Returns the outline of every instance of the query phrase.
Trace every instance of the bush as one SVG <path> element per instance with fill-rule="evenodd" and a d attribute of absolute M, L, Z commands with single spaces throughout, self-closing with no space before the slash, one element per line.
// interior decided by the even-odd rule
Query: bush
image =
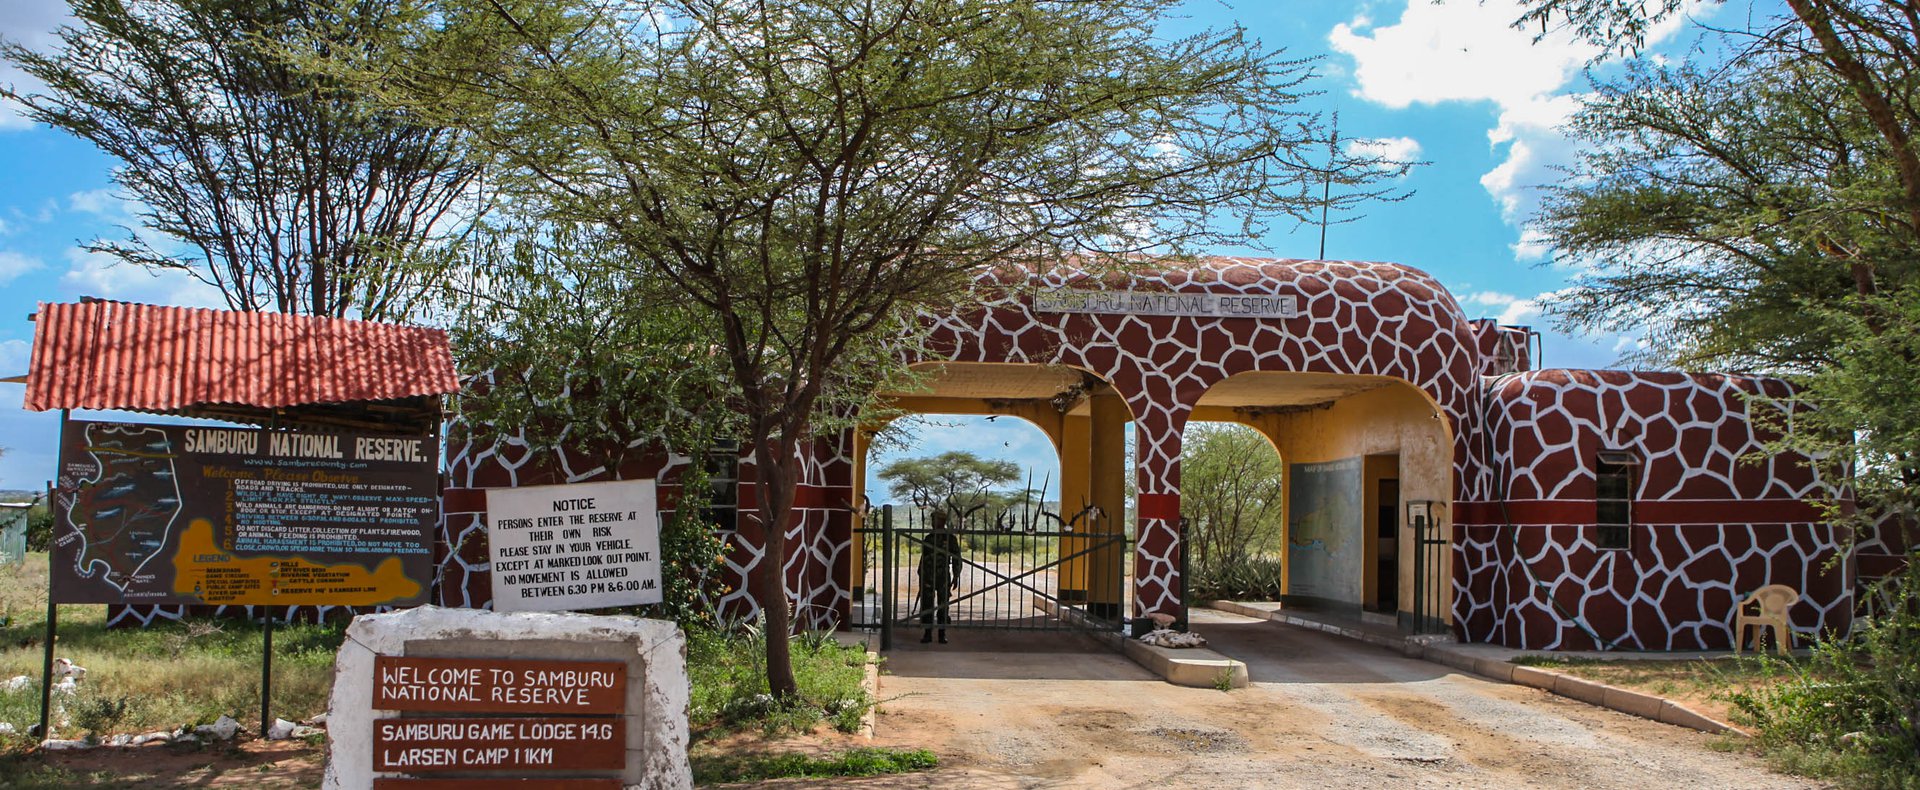
<path fill-rule="evenodd" d="M 1285 590 L 1285 566 L 1281 559 L 1255 557 L 1230 564 L 1202 566 L 1192 569 L 1195 598 L 1199 600 L 1278 600 Z"/>
<path fill-rule="evenodd" d="M 1781 682 L 1732 696 L 1738 718 L 1755 729 L 1757 742 L 1780 767 L 1796 772 L 1839 779 L 1849 786 L 1914 790 L 1920 787 L 1920 572 L 1910 571 L 1882 581 L 1878 591 L 1894 604 L 1872 619 L 1851 639 L 1827 638 L 1816 644 L 1812 658 L 1802 663 L 1765 659 L 1784 677 Z"/>
<path fill-rule="evenodd" d="M 845 733 L 857 730 L 866 711 L 875 703 L 864 687 L 866 652 L 862 647 L 841 645 L 827 632 L 804 632 L 791 641 L 793 669 L 799 689 L 797 698 L 784 701 L 772 697 L 766 680 L 764 635 L 756 626 L 726 630 L 710 627 L 687 628 L 691 694 L 688 717 L 695 732 L 721 733 L 756 727 L 767 733 L 804 732 L 824 721 Z"/>

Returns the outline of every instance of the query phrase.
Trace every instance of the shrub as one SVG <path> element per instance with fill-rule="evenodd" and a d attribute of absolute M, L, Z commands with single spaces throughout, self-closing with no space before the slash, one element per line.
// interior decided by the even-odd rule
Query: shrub
<path fill-rule="evenodd" d="M 1798 772 L 1840 779 L 1850 786 L 1904 790 L 1920 789 L 1920 572 L 1909 571 L 1882 581 L 1880 593 L 1894 604 L 1868 621 L 1851 639 L 1829 638 L 1818 641 L 1808 662 L 1789 662 L 1763 658 L 1784 676 L 1781 682 L 1731 696 L 1739 718 L 1754 728 L 1758 743 L 1781 767 Z"/>
<path fill-rule="evenodd" d="M 1280 559 L 1256 557 L 1229 564 L 1209 565 L 1193 568 L 1195 598 L 1203 600 L 1277 600 L 1284 593 L 1285 567 Z"/>
<path fill-rule="evenodd" d="M 767 733 L 804 732 L 824 721 L 843 731 L 854 731 L 874 701 L 864 687 L 866 653 L 863 647 L 841 645 L 825 632 L 804 632 L 791 641 L 792 659 L 799 691 L 796 699 L 779 700 L 770 695 L 764 666 L 765 638 L 757 627 L 723 629 L 699 626 L 686 629 L 691 690 L 689 719 L 696 732 L 722 732 L 758 728 Z"/>

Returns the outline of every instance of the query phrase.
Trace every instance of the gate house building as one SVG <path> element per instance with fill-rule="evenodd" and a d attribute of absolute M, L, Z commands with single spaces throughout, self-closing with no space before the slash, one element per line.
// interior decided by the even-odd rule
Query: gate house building
<path fill-rule="evenodd" d="M 1760 586 L 1785 583 L 1804 594 L 1791 615 L 1800 632 L 1848 628 L 1854 600 L 1851 564 L 1822 571 L 1847 537 L 1822 520 L 1814 501 L 1844 494 L 1795 456 L 1759 454 L 1788 389 L 1782 381 L 1733 375 L 1533 368 L 1532 331 L 1467 317 L 1444 286 L 1417 268 L 1381 263 L 1215 258 L 1180 267 L 1097 279 L 1067 266 L 1044 275 L 983 274 L 990 300 L 936 317 L 924 391 L 888 395 L 903 412 L 1006 415 L 1027 419 L 1049 435 L 1060 455 L 1062 511 L 1092 503 L 1111 516 L 1131 513 L 1132 550 L 1077 557 L 1057 569 L 1062 599 L 1078 596 L 1124 616 L 1181 615 L 1180 472 L 1182 430 L 1190 421 L 1235 421 L 1263 432 L 1287 464 L 1289 600 L 1337 611 L 1379 613 L 1411 629 L 1420 610 L 1463 640 L 1534 649 L 1725 649 L 1735 603 Z M 825 627 L 853 621 L 874 584 L 860 541 L 866 434 L 849 432 L 810 445 L 790 532 L 786 577 L 802 625 Z M 478 425 L 455 425 L 441 539 L 459 550 L 444 558 L 440 604 L 484 606 L 489 589 L 480 488 L 612 479 L 613 471 Z M 725 605 L 738 614 L 758 609 L 748 579 L 763 555 L 749 451 L 716 463 L 714 513 L 732 547 Z M 659 476 L 670 508 L 678 472 L 696 459 L 659 457 L 619 470 L 621 478 Z M 1440 560 L 1415 583 L 1417 538 L 1425 536 Z M 1133 423 L 1136 457 L 1127 458 L 1123 429 Z M 1124 475 L 1133 475 L 1138 497 L 1128 504 Z M 1321 499 L 1344 506 L 1301 512 Z"/>

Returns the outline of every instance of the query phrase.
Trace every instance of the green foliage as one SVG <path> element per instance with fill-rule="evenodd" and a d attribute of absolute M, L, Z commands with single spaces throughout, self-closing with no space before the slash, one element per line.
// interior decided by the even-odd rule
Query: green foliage
<path fill-rule="evenodd" d="M 44 552 L 49 551 L 55 520 L 52 510 L 44 501 L 33 507 L 29 514 L 26 534 L 27 550 L 31 552 Z"/>
<path fill-rule="evenodd" d="M 289 0 L 69 0 L 73 19 L 52 52 L 40 53 L 12 43 L 0 43 L 0 56 L 45 85 L 42 93 L 25 93 L 0 85 L 0 96 L 20 102 L 30 118 L 86 140 L 117 161 L 112 177 L 119 191 L 142 207 L 141 223 L 152 232 L 131 232 L 125 241 L 96 240 L 88 248 L 148 267 L 181 269 L 219 289 L 234 309 L 380 318 L 407 316 L 413 298 L 437 276 L 445 246 L 484 205 L 474 187 L 480 169 L 460 156 L 459 132 L 416 124 L 413 117 L 374 108 L 336 79 L 289 69 L 275 51 L 323 24 L 336 34 L 328 46 L 356 48 L 391 22 L 392 5 L 378 2 L 328 4 Z"/>
<path fill-rule="evenodd" d="M 1805 311 L 1809 318 L 1839 328 L 1831 363 L 1804 377 L 1794 400 L 1807 407 L 1780 418 L 1785 435 L 1773 449 L 1801 451 L 1818 460 L 1820 470 L 1837 479 L 1850 475 L 1856 498 L 1864 504 L 1858 513 L 1835 512 L 1832 516 L 1862 529 L 1888 511 L 1911 519 L 1920 500 L 1920 410 L 1914 407 L 1920 403 L 1920 283 L 1871 297 L 1854 297 L 1835 307 Z"/>
<path fill-rule="evenodd" d="M 1899 289 L 1920 280 L 1920 242 L 1903 221 L 1902 190 L 1890 151 L 1858 107 L 1837 99 L 1850 93 L 1848 85 L 1813 55 L 1789 41 L 1767 42 L 1725 62 L 1630 63 L 1621 77 L 1598 85 L 1569 124 L 1587 143 L 1578 165 L 1546 201 L 1534 226 L 1550 241 L 1562 263 L 1577 263 L 1580 274 L 1546 306 L 1564 328 L 1638 333 L 1648 342 L 1637 361 L 1686 367 L 1812 371 L 1829 364 L 1848 333 L 1826 318 L 1856 294 Z"/>
<path fill-rule="evenodd" d="M 124 697 L 90 693 L 76 694 L 70 706 L 72 724 L 80 730 L 94 737 L 113 733 L 116 726 L 125 718 L 134 700 Z"/>
<path fill-rule="evenodd" d="M 1211 565 L 1194 573 L 1193 588 L 1195 598 L 1199 600 L 1249 600 L 1264 601 L 1279 600 L 1285 591 L 1286 572 L 1284 562 L 1276 558 L 1253 558 L 1238 563 L 1223 565 Z"/>
<path fill-rule="evenodd" d="M 1182 515 L 1187 518 L 1187 536 L 1194 549 L 1189 559 L 1192 574 L 1219 583 L 1258 575 L 1261 556 L 1278 554 L 1284 526 L 1283 463 L 1271 443 L 1258 430 L 1239 425 L 1201 423 L 1189 425 L 1182 442 Z M 1238 588 L 1231 584 L 1224 588 L 1250 593 L 1255 588 Z"/>
<path fill-rule="evenodd" d="M 1887 598 L 1897 604 L 1871 620 L 1851 639 L 1827 638 L 1816 644 L 1812 659 L 1802 663 L 1773 662 L 1785 679 L 1732 696 L 1738 713 L 1753 728 L 1759 745 L 1783 767 L 1842 780 L 1849 786 L 1903 790 L 1920 787 L 1920 573 L 1909 572 L 1883 581 Z"/>
<path fill-rule="evenodd" d="M 698 784 L 757 781 L 803 777 L 861 777 L 929 770 L 938 767 L 938 757 L 926 749 L 900 750 L 881 748 L 857 748 L 825 758 L 798 753 L 701 756 L 694 756 L 694 781 Z"/>
<path fill-rule="evenodd" d="M 997 503 L 993 489 L 1019 479 L 1020 469 L 1014 462 L 1001 459 L 983 459 L 967 451 L 949 451 L 939 455 L 895 460 L 878 470 L 878 478 L 887 481 L 892 497 L 910 502 L 919 508 L 935 508 L 964 512 L 977 505 Z"/>
<path fill-rule="evenodd" d="M 808 632 L 793 640 L 793 660 L 798 693 L 785 701 L 772 695 L 764 665 L 765 632 L 756 627 L 717 628 L 698 626 L 686 629 L 691 690 L 688 720 L 698 736 L 709 736 L 746 729 L 758 729 L 766 733 L 805 732 L 824 721 L 844 732 L 854 732 L 874 701 L 864 687 L 867 658 L 864 647 L 841 645 L 826 632 Z"/>

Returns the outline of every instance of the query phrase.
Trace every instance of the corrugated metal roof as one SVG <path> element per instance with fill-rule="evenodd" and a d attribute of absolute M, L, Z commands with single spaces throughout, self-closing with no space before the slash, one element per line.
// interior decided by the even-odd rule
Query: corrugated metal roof
<path fill-rule="evenodd" d="M 23 405 L 31 411 L 72 408 L 168 411 L 202 404 L 238 404 L 263 408 L 393 399 L 458 391 L 447 334 L 437 329 L 329 318 L 94 301 L 75 304 L 40 305 Z"/>

